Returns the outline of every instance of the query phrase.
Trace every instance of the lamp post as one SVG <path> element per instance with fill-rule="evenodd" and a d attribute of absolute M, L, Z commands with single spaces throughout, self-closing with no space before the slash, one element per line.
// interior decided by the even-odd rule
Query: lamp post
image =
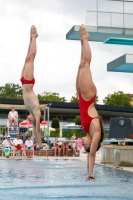
<path fill-rule="evenodd" d="M 49 109 L 52 104 L 53 103 L 49 103 L 47 106 L 47 123 L 48 133 L 49 135 Z"/>
<path fill-rule="evenodd" d="M 44 121 L 46 121 L 46 110 L 47 112 L 47 129 L 49 134 L 49 109 L 52 104 L 53 103 L 49 103 L 49 105 L 48 103 L 46 107 L 44 107 Z M 45 135 L 45 126 L 44 128 L 44 137 Z"/>

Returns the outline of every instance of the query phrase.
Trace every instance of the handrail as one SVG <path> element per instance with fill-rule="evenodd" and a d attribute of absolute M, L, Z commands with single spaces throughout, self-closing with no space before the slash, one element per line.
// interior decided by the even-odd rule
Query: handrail
<path fill-rule="evenodd" d="M 94 11 L 88 10 L 85 12 L 93 12 L 97 13 L 95 12 L 100 13 L 108 13 L 113 14 L 111 13 L 116 14 L 124 14 L 122 15 L 128 14 L 126 15 L 130 14 L 128 15 L 133 15 L 133 13 L 127 13 L 123 12 L 125 13 L 121 12 L 115 12 L 103 11 Z"/>
<path fill-rule="evenodd" d="M 106 139 L 102 141 L 105 142 L 111 142 L 109 143 L 114 142 L 133 142 L 133 139 Z"/>
<path fill-rule="evenodd" d="M 87 10 L 86 13 L 86 25 L 88 26 L 92 26 L 90 25 L 87 23 L 88 19 L 88 13 L 96 13 L 96 18 L 94 22 L 93 21 L 92 19 L 91 21 L 96 24 L 95 25 L 97 27 L 99 26 L 112 27 L 127 28 L 125 27 L 129 28 L 133 28 L 133 24 L 130 24 L 128 19 L 128 21 L 127 21 L 126 17 L 128 16 L 132 19 L 130 21 L 132 22 L 133 13 L 117 12 L 101 11 L 97 11 L 99 10 L 95 11 Z M 102 21 L 103 22 L 99 22 L 99 15 L 101 14 L 108 14 L 109 20 L 108 18 L 108 22 L 106 21 L 105 20 L 105 16 Z M 122 23 L 120 24 L 122 25 L 118 24 L 117 26 L 115 25 L 113 25 L 111 24 L 118 23 L 118 20 L 116 23 L 116 16 L 114 21 L 114 18 L 113 20 L 114 15 L 118 15 L 122 17 L 123 18 L 119 19 L 119 23 Z M 103 23 L 102 24 L 102 25 L 99 24 Z M 128 22 L 128 26 L 127 25 Z M 93 26 L 94 26 L 93 24 L 92 27 Z"/>

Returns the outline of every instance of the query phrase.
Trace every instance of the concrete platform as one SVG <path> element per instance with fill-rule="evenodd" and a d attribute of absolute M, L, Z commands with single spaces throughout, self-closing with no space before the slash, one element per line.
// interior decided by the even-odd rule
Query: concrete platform
<path fill-rule="evenodd" d="M 112 37 L 115 38 L 128 38 L 133 39 L 133 29 L 129 28 L 121 28 L 113 27 L 97 26 L 86 26 L 86 29 L 89 34 L 90 34 L 90 38 L 89 41 L 104 42 L 108 39 Z M 66 39 L 69 40 L 80 40 L 79 31 L 79 29 L 80 25 L 74 25 L 68 32 L 66 35 Z"/>
<path fill-rule="evenodd" d="M 124 45 L 133 46 L 133 39 L 127 38 L 116 38 L 110 37 L 112 38 L 108 38 L 105 42 L 104 40 L 104 44 L 111 44 Z"/>
<path fill-rule="evenodd" d="M 133 167 L 133 146 L 128 146 L 112 145 L 103 145 L 101 153 L 101 162 L 107 164 L 105 163 L 113 164 L 115 166 L 120 166 Z"/>
<path fill-rule="evenodd" d="M 107 64 L 107 71 L 116 72 L 133 73 L 133 54 L 126 54 L 114 60 Z"/>

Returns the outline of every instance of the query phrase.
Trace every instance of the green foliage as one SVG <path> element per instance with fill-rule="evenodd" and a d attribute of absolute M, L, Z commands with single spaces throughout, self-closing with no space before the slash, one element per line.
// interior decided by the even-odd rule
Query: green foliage
<path fill-rule="evenodd" d="M 22 119 L 18 119 L 18 125 L 24 120 Z"/>
<path fill-rule="evenodd" d="M 104 133 L 104 139 L 108 138 L 108 134 Z"/>
<path fill-rule="evenodd" d="M 119 92 L 114 92 L 114 94 L 108 94 L 103 101 L 104 104 L 106 105 L 119 106 L 132 107 L 131 103 L 132 99 L 131 95 L 129 94 L 125 94 L 121 91 L 117 91 Z"/>
<path fill-rule="evenodd" d="M 50 137 L 59 137 L 60 128 L 59 130 L 59 128 L 55 128 L 55 131 L 50 131 Z"/>
<path fill-rule="evenodd" d="M 98 101 L 98 97 L 97 95 L 94 103 L 97 104 L 99 100 Z"/>
<path fill-rule="evenodd" d="M 52 121 L 51 125 L 53 129 L 54 128 L 59 128 L 59 119 L 57 118 L 53 118 Z"/>
<path fill-rule="evenodd" d="M 22 99 L 22 87 L 18 85 L 20 84 L 18 84 L 10 83 L 6 83 L 5 86 L 1 86 L 0 89 L 0 98 L 4 98 L 15 99 Z"/>
<path fill-rule="evenodd" d="M 76 133 L 76 137 L 79 138 L 86 136 L 86 133 L 83 132 L 82 129 L 63 129 L 62 132 L 62 137 L 69 138 L 70 139 L 72 137 L 73 133 Z M 60 129 L 55 129 L 57 130 L 50 133 L 50 137 L 59 137 L 59 135 Z"/>
<path fill-rule="evenodd" d="M 74 132 L 75 134 L 76 132 L 76 136 L 77 138 L 81 138 L 87 135 L 86 134 L 86 133 L 83 132 L 82 129 L 64 129 L 63 132 L 63 137 L 67 138 L 71 138 Z"/>
<path fill-rule="evenodd" d="M 59 93 L 55 93 L 49 92 L 44 91 L 43 93 L 37 95 L 39 100 L 51 101 L 56 102 L 65 102 L 68 101 L 64 98 L 66 97 L 59 97 Z"/>
<path fill-rule="evenodd" d="M 72 95 L 70 102 L 74 103 L 78 103 L 79 101 L 77 93 L 73 96 Z"/>
<path fill-rule="evenodd" d="M 76 125 L 81 125 L 80 116 L 78 115 L 72 120 L 74 121 Z"/>
<path fill-rule="evenodd" d="M 62 132 L 62 137 L 69 139 L 71 139 L 71 138 L 74 132 L 75 134 L 76 132 L 76 137 L 79 138 L 85 137 L 86 135 L 85 131 L 84 133 L 82 129 L 63 129 Z M 59 137 L 59 134 L 60 130 L 58 129 L 55 130 L 57 131 L 53 131 L 50 133 L 50 137 Z M 107 138 L 108 138 L 108 134 L 104 133 L 104 139 Z"/>

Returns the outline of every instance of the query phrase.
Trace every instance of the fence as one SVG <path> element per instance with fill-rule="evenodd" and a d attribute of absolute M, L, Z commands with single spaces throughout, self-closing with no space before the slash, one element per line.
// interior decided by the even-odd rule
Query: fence
<path fill-rule="evenodd" d="M 131 28 L 132 30 L 133 26 L 133 13 L 129 13 L 113 12 L 96 11 L 87 11 L 86 16 L 86 25 L 89 26 L 94 26 L 99 27 L 97 26 L 109 27 L 126 28 Z"/>

